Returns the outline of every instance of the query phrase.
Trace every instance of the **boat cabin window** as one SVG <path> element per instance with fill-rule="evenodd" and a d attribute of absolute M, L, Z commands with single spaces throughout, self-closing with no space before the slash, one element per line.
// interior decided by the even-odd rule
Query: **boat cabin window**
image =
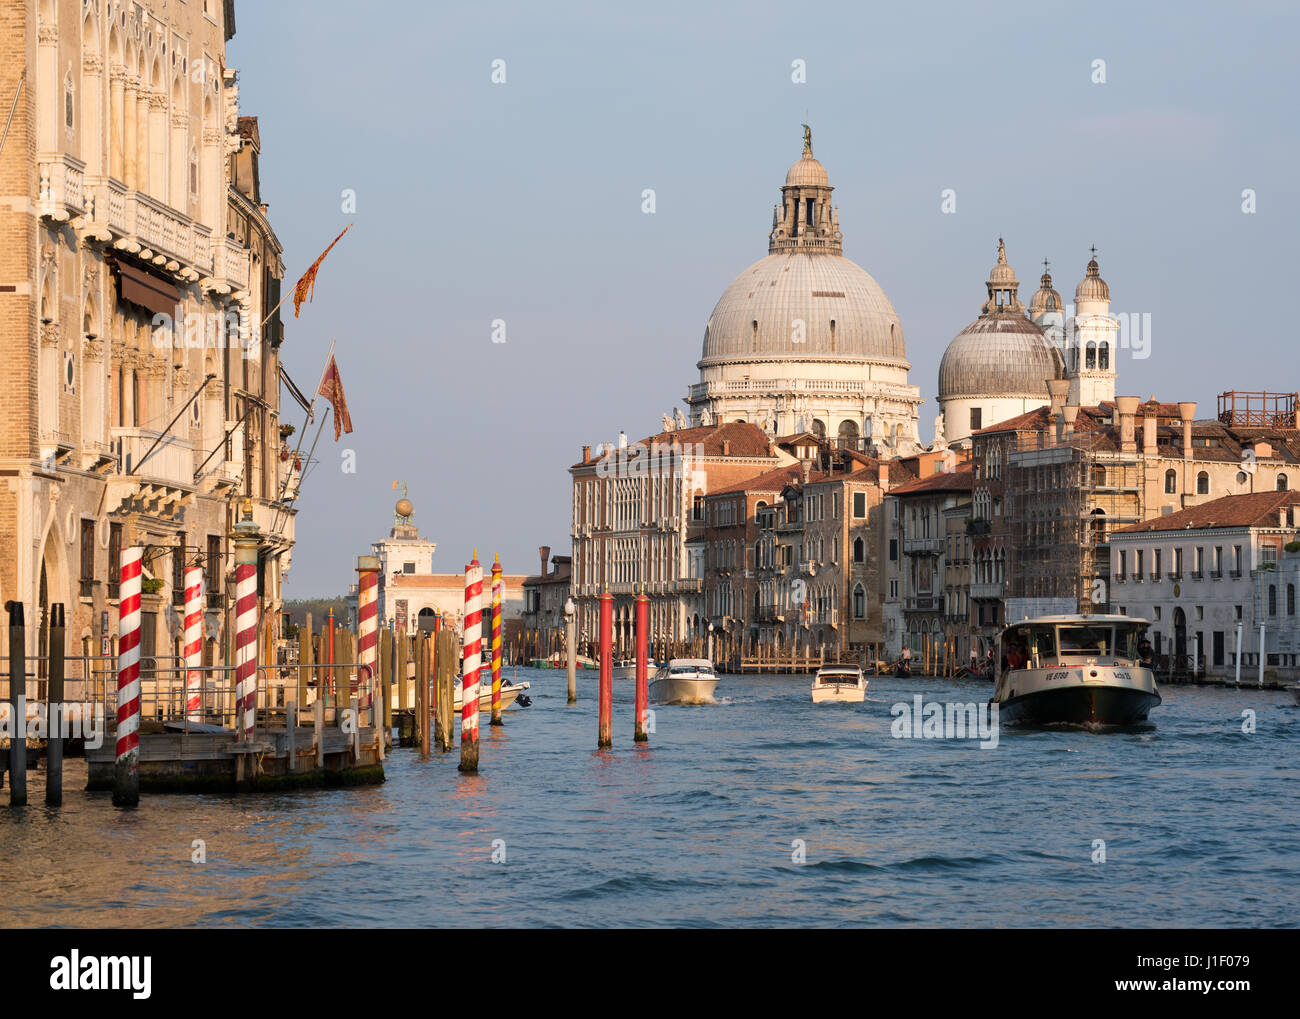
<path fill-rule="evenodd" d="M 1113 631 L 1111 626 L 1085 625 L 1059 627 L 1060 656 L 1076 655 L 1087 656 L 1110 655 L 1113 651 Z"/>
<path fill-rule="evenodd" d="M 1055 632 L 1051 627 L 1040 629 L 1033 629 L 1031 636 L 1030 649 L 1031 655 L 1040 659 L 1055 658 L 1057 654 Z"/>
<path fill-rule="evenodd" d="M 1133 661 L 1138 661 L 1142 656 L 1142 643 L 1147 640 L 1147 627 L 1122 627 L 1117 638 L 1117 643 L 1122 643 L 1124 650 L 1124 656 Z"/>

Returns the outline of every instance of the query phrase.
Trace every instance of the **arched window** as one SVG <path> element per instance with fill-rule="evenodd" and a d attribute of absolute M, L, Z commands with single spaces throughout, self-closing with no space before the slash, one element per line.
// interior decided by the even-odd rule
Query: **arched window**
<path fill-rule="evenodd" d="M 1286 473 L 1278 473 L 1276 481 L 1276 490 L 1281 491 L 1288 490 L 1288 479 Z"/>
<path fill-rule="evenodd" d="M 1095 341 L 1089 341 L 1086 346 L 1085 365 L 1086 369 L 1095 369 L 1097 364 L 1097 347 Z"/>
<path fill-rule="evenodd" d="M 852 420 L 845 420 L 839 425 L 838 432 L 839 444 L 841 448 L 856 450 L 858 447 L 859 430 L 857 424 Z"/>
<path fill-rule="evenodd" d="M 1208 472 L 1200 471 L 1197 477 L 1197 494 L 1202 495 L 1210 494 L 1210 484 Z"/>
<path fill-rule="evenodd" d="M 863 563 L 865 560 L 865 543 L 861 537 L 854 538 L 853 549 L 853 563 Z"/>
<path fill-rule="evenodd" d="M 1177 489 L 1177 479 L 1175 470 L 1171 468 L 1166 471 L 1165 476 L 1165 493 L 1170 494 L 1176 493 Z"/>
<path fill-rule="evenodd" d="M 820 438 L 825 438 L 826 434 L 826 426 L 825 422 L 819 419 L 814 419 L 812 422 L 811 433 Z"/>
<path fill-rule="evenodd" d="M 1098 348 L 1098 365 L 1101 370 L 1109 370 L 1110 365 L 1109 344 L 1106 342 L 1101 342 Z"/>
<path fill-rule="evenodd" d="M 863 585 L 859 584 L 855 586 L 853 593 L 853 607 L 854 619 L 858 620 L 862 620 L 866 618 L 866 602 L 865 591 Z"/>

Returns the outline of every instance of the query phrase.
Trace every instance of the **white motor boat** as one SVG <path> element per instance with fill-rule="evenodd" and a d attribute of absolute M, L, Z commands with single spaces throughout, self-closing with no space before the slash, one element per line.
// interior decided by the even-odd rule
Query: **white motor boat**
<path fill-rule="evenodd" d="M 669 662 L 666 670 L 659 670 L 654 681 L 649 686 L 648 695 L 651 702 L 659 704 L 691 704 L 712 703 L 714 691 L 719 680 L 710 661 L 702 659 L 674 659 Z"/>
<path fill-rule="evenodd" d="M 529 682 L 509 683 L 503 676 L 500 694 L 501 710 L 511 707 L 522 694 L 530 688 Z M 480 676 L 479 691 L 479 711 L 491 711 L 492 701 L 491 676 L 489 671 L 485 680 Z M 461 712 L 463 705 L 462 680 L 458 676 L 453 685 L 453 710 L 457 713 Z M 525 704 L 530 703 L 526 698 Z"/>
<path fill-rule="evenodd" d="M 614 660 L 612 667 L 612 680 L 636 680 L 636 659 L 631 659 Z M 647 662 L 647 681 L 653 681 L 659 669 L 659 664 L 652 659 Z"/>
<path fill-rule="evenodd" d="M 1001 719 L 1011 722 L 1123 725 L 1146 720 L 1149 710 L 1162 702 L 1150 663 L 1150 645 L 1146 641 L 1147 620 L 1121 615 L 1063 615 L 1038 617 L 1006 627 L 999 636 L 997 661 L 1000 665 L 993 701 L 998 704 Z"/>
<path fill-rule="evenodd" d="M 811 686 L 812 703 L 835 702 L 863 702 L 868 682 L 859 666 L 846 664 L 824 666 L 816 673 Z"/>

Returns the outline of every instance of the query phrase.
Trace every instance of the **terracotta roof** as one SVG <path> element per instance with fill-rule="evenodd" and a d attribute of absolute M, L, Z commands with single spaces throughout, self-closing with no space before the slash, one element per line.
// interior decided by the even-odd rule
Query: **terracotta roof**
<path fill-rule="evenodd" d="M 1135 533 L 1218 527 L 1231 528 L 1278 526 L 1278 509 L 1300 503 L 1300 491 L 1272 491 L 1266 492 L 1227 496 L 1117 530 L 1112 533 Z"/>
<path fill-rule="evenodd" d="M 721 495 L 743 492 L 779 492 L 787 485 L 799 480 L 802 475 L 801 465 L 795 464 L 767 471 L 726 487 L 710 491 L 706 498 Z"/>
<path fill-rule="evenodd" d="M 725 440 L 730 443 L 729 457 L 744 458 L 769 457 L 769 437 L 761 428 L 749 422 L 732 422 L 722 425 L 704 426 L 657 433 L 630 444 L 629 449 L 636 444 L 649 450 L 654 443 L 667 448 L 675 443 L 683 447 L 690 447 L 690 455 L 696 455 L 696 446 L 703 447 L 699 452 L 706 457 L 723 457 L 722 445 Z M 606 454 L 594 454 L 586 460 L 577 462 L 572 466 L 577 467 L 598 463 Z M 619 450 L 616 445 L 611 452 L 616 456 Z"/>
<path fill-rule="evenodd" d="M 973 468 L 968 465 L 962 465 L 951 471 L 942 471 L 890 489 L 889 495 L 894 496 L 900 495 L 905 496 L 946 491 L 971 491 L 973 487 Z"/>

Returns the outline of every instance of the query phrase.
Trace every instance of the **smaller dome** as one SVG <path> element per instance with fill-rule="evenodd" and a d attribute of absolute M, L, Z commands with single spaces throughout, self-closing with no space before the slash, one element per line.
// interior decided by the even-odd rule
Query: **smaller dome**
<path fill-rule="evenodd" d="M 810 155 L 805 155 L 789 168 L 784 185 L 789 186 L 807 186 L 830 187 L 827 172 L 819 161 Z"/>
<path fill-rule="evenodd" d="M 966 397 L 986 398 L 1005 397 L 1047 398 L 1046 380 L 1064 377 L 1064 366 L 1054 345 L 1047 340 L 1039 327 L 1021 315 L 984 315 L 964 328 L 949 345 L 942 358 L 938 378 L 939 400 Z"/>
<path fill-rule="evenodd" d="M 1077 285 L 1075 297 L 1076 303 L 1083 301 L 1109 301 L 1110 297 L 1108 285 L 1100 276 L 1095 253 L 1087 265 L 1085 278 Z"/>
<path fill-rule="evenodd" d="M 1030 316 L 1035 318 L 1041 315 L 1050 313 L 1063 314 L 1064 310 L 1063 300 L 1058 292 L 1054 289 L 1051 275 L 1049 271 L 1045 271 L 1040 278 L 1040 289 L 1033 294 L 1029 306 Z"/>

